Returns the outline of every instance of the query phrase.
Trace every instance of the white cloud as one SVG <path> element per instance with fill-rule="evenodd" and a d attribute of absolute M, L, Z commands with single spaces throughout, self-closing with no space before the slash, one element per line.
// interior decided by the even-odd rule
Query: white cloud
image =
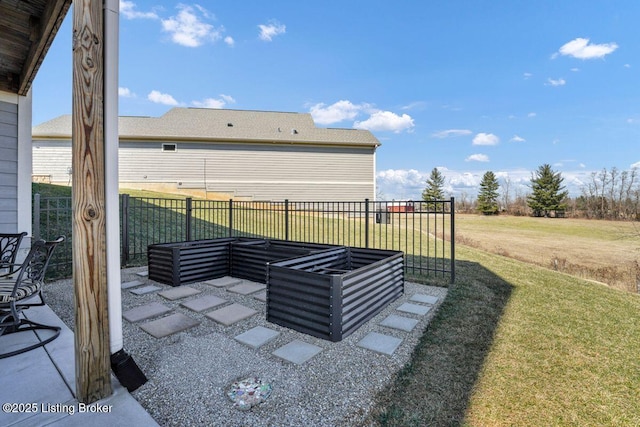
<path fill-rule="evenodd" d="M 510 140 L 510 142 L 523 142 L 527 141 L 525 139 L 521 137 L 516 134 Z"/>
<path fill-rule="evenodd" d="M 134 2 L 125 0 L 120 0 L 120 14 L 127 19 L 159 19 L 158 15 L 154 12 L 141 12 L 136 10 L 136 5 Z"/>
<path fill-rule="evenodd" d="M 631 65 L 629 64 L 624 64 L 624 67 L 627 68 L 631 68 Z"/>
<path fill-rule="evenodd" d="M 637 162 L 636 162 L 630 165 L 631 169 L 638 168 L 640 169 L 640 161 L 639 161 Z"/>
<path fill-rule="evenodd" d="M 221 38 L 221 33 L 222 29 L 217 29 L 212 25 L 202 21 L 212 16 L 203 8 L 199 6 L 190 6 L 181 4 L 177 6 L 180 10 L 177 15 L 161 21 L 163 30 L 171 34 L 172 41 L 180 45 L 188 47 L 197 47 L 208 41 L 215 41 Z"/>
<path fill-rule="evenodd" d="M 131 92 L 129 88 L 121 87 L 119 87 L 118 90 L 118 94 L 120 97 L 127 98 L 131 98 L 135 97 L 135 94 Z"/>
<path fill-rule="evenodd" d="M 466 162 L 474 161 L 481 162 L 489 162 L 489 158 L 487 155 L 483 154 L 472 154 L 465 159 Z"/>
<path fill-rule="evenodd" d="M 537 116 L 537 113 L 533 112 L 529 112 L 531 113 L 528 113 L 527 117 L 532 118 Z"/>
<path fill-rule="evenodd" d="M 431 135 L 433 137 L 442 139 L 446 138 L 451 137 L 463 136 L 472 134 L 472 130 L 462 129 L 448 129 L 450 130 L 446 130 L 435 132 Z"/>
<path fill-rule="evenodd" d="M 426 184 L 427 175 L 414 169 L 404 170 L 399 170 L 390 169 L 381 171 L 376 174 L 376 184 L 379 191 L 385 200 L 392 200 L 396 199 L 405 200 L 411 199 L 415 200 L 419 198 Z"/>
<path fill-rule="evenodd" d="M 523 75 L 524 79 L 526 80 L 532 77 L 533 75 L 532 73 L 526 72 Z"/>
<path fill-rule="evenodd" d="M 478 133 L 473 139 L 472 144 L 475 145 L 491 146 L 499 144 L 499 137 L 493 134 L 489 133 Z"/>
<path fill-rule="evenodd" d="M 574 67 L 570 69 L 570 71 L 575 72 L 580 72 L 580 69 L 576 67 Z"/>
<path fill-rule="evenodd" d="M 156 90 L 154 90 L 149 93 L 147 97 L 149 101 L 160 104 L 174 106 L 179 104 L 172 95 L 162 93 Z"/>
<path fill-rule="evenodd" d="M 566 84 L 566 81 L 562 78 L 556 79 L 548 78 L 547 81 L 548 82 L 544 85 L 557 87 L 558 86 L 562 86 Z"/>
<path fill-rule="evenodd" d="M 211 98 L 207 98 L 202 101 L 192 101 L 192 105 L 201 108 L 221 109 L 222 108 L 229 103 L 234 103 L 236 102 L 234 98 L 227 95 L 221 94 L 219 99 Z"/>
<path fill-rule="evenodd" d="M 407 114 L 402 114 L 401 116 L 389 111 L 378 111 L 371 114 L 369 118 L 363 121 L 355 121 L 353 127 L 357 129 L 364 129 L 372 131 L 391 131 L 395 133 L 399 133 L 403 131 L 411 131 L 414 126 L 413 118 Z"/>
<path fill-rule="evenodd" d="M 401 107 L 402 110 L 407 110 L 422 109 L 426 107 L 426 102 L 422 101 L 416 101 Z"/>
<path fill-rule="evenodd" d="M 286 33 L 286 26 L 276 21 L 270 21 L 270 24 L 262 24 L 258 25 L 260 31 L 259 38 L 264 41 L 272 41 L 273 37 L 282 34 Z"/>
<path fill-rule="evenodd" d="M 389 169 L 387 170 L 380 171 L 377 173 L 377 177 L 386 181 L 404 185 L 414 186 L 419 185 L 423 185 L 426 180 L 425 175 L 421 173 L 414 169 L 404 170 L 399 170 Z"/>
<path fill-rule="evenodd" d="M 345 120 L 354 120 L 362 110 L 368 108 L 368 104 L 354 104 L 347 100 L 341 100 L 331 105 L 327 106 L 323 103 L 316 104 L 310 107 L 310 112 L 314 120 L 318 124 L 324 125 L 338 123 Z"/>
<path fill-rule="evenodd" d="M 230 46 L 234 46 L 235 44 L 235 40 L 230 36 L 228 36 L 224 38 L 224 42 L 228 45 Z"/>
<path fill-rule="evenodd" d="M 557 57 L 558 55 L 569 56 L 580 59 L 593 59 L 602 58 L 615 51 L 618 47 L 616 43 L 590 44 L 588 38 L 577 38 L 563 45 L 552 57 L 553 58 Z"/>

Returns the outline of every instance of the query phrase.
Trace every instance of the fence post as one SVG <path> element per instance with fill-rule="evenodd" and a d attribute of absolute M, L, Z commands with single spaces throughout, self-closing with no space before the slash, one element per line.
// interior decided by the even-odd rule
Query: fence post
<path fill-rule="evenodd" d="M 129 198 L 129 194 L 121 194 L 121 202 L 122 234 L 121 238 L 122 252 L 121 257 L 123 266 L 128 265 L 129 259 Z"/>
<path fill-rule="evenodd" d="M 365 248 L 369 248 L 369 213 L 370 215 L 369 208 L 369 200 L 367 197 L 365 200 Z"/>
<path fill-rule="evenodd" d="M 229 199 L 229 225 L 228 223 L 229 231 L 229 236 L 230 238 L 233 237 L 233 199 Z"/>
<path fill-rule="evenodd" d="M 40 211 L 41 207 L 40 205 L 41 199 L 41 195 L 38 193 L 34 194 L 33 209 L 33 229 L 32 233 L 34 241 L 40 239 L 41 235 L 40 226 Z"/>
<path fill-rule="evenodd" d="M 450 248 L 451 252 L 450 257 L 450 266 L 451 276 L 450 283 L 453 284 L 455 280 L 455 198 L 451 196 L 450 204 L 451 202 L 450 209 L 450 241 L 451 239 Z"/>
<path fill-rule="evenodd" d="M 289 239 L 289 200 L 285 198 L 285 240 L 288 241 Z"/>
<path fill-rule="evenodd" d="M 191 241 L 192 239 L 192 233 L 191 229 L 192 225 L 192 199 L 191 197 L 187 197 L 185 201 L 186 203 L 186 207 L 185 205 L 186 211 L 185 225 L 186 231 L 186 241 Z"/>

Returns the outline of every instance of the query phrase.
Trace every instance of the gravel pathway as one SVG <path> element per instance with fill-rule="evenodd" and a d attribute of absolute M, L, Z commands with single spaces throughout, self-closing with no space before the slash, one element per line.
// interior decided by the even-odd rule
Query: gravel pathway
<path fill-rule="evenodd" d="M 322 340 L 267 322 L 264 303 L 250 296 L 239 295 L 201 283 L 187 285 L 203 292 L 199 296 L 212 294 L 257 310 L 258 314 L 230 326 L 225 327 L 204 316 L 179 305 L 187 299 L 170 301 L 155 293 L 137 296 L 125 289 L 122 293 L 123 312 L 153 302 L 159 302 L 172 308 L 172 312 L 184 314 L 201 322 L 199 326 L 161 339 L 154 338 L 139 327 L 143 322 L 132 323 L 122 320 L 125 348 L 150 380 L 132 394 L 161 426 L 245 426 L 254 425 L 277 426 L 352 426 L 360 423 L 372 406 L 375 395 L 392 381 L 393 377 L 409 360 L 413 349 L 446 294 L 447 289 L 406 282 L 404 295 L 340 343 Z M 271 385 L 272 392 L 266 401 L 248 411 L 240 411 L 226 395 L 232 384 L 248 377 L 256 377 Z M 73 287 L 71 279 L 46 284 L 45 296 L 48 304 L 69 327 L 73 329 Z M 278 359 L 272 351 L 296 339 L 321 347 L 322 351 L 304 364 L 298 365 Z M 357 346 L 358 342 L 371 331 L 402 338 L 402 343 L 391 356 L 379 353 Z M 256 326 L 262 326 L 281 332 L 276 339 L 255 350 L 232 338 Z M 415 294 L 424 294 L 439 297 L 438 303 L 424 316 L 398 312 L 397 308 Z M 420 319 L 411 333 L 382 326 L 380 322 L 391 314 Z M 149 279 L 139 277 L 135 274 L 147 268 L 133 268 L 122 271 L 122 282 L 139 280 L 147 284 Z M 173 289 L 166 285 L 150 282 L 164 290 Z"/>

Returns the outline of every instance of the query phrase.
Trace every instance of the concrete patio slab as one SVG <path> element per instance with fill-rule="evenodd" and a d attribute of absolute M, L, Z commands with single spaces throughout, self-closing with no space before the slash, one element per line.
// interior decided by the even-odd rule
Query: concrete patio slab
<path fill-rule="evenodd" d="M 201 297 L 187 301 L 181 303 L 180 305 L 189 309 L 196 312 L 201 312 L 205 310 L 213 308 L 228 302 L 227 300 L 218 297 L 214 295 L 206 295 Z"/>
<path fill-rule="evenodd" d="M 370 332 L 361 340 L 357 344 L 357 346 L 364 348 L 383 354 L 392 355 L 402 342 L 402 339 L 395 337 L 374 332 Z"/>
<path fill-rule="evenodd" d="M 244 282 L 242 283 L 227 289 L 227 291 L 235 293 L 242 295 L 248 295 L 258 291 L 266 289 L 266 285 L 252 282 Z"/>
<path fill-rule="evenodd" d="M 228 276 L 224 277 L 210 280 L 203 282 L 206 284 L 212 286 L 222 288 L 220 287 L 225 287 L 237 285 L 241 283 L 242 283 L 242 279 L 239 279 Z"/>
<path fill-rule="evenodd" d="M 252 348 L 257 349 L 262 346 L 275 339 L 280 333 L 280 332 L 261 326 L 257 326 L 247 331 L 234 337 L 234 339 L 242 343 L 247 345 Z"/>
<path fill-rule="evenodd" d="M 382 321 L 380 325 L 400 330 L 409 332 L 413 330 L 418 323 L 418 320 L 401 316 L 395 315 L 390 315 Z"/>
<path fill-rule="evenodd" d="M 235 303 L 206 314 L 207 317 L 217 322 L 227 326 L 255 315 L 258 311 L 245 306 Z"/>
<path fill-rule="evenodd" d="M 137 276 L 142 277 L 148 277 L 149 274 L 147 270 L 136 273 Z"/>
<path fill-rule="evenodd" d="M 175 314 L 145 323 L 140 325 L 140 328 L 156 338 L 162 338 L 194 327 L 200 324 L 200 322 L 181 313 L 175 313 Z"/>
<path fill-rule="evenodd" d="M 162 304 L 158 302 L 153 302 L 148 304 L 136 307 L 127 311 L 123 313 L 123 318 L 131 323 L 136 322 L 154 317 L 165 314 L 171 311 L 171 308 Z"/>
<path fill-rule="evenodd" d="M 275 350 L 272 354 L 284 360 L 300 365 L 306 362 L 322 351 L 321 347 L 298 340 L 295 340 Z"/>
<path fill-rule="evenodd" d="M 431 307 L 427 306 L 420 305 L 408 303 L 404 303 L 398 307 L 397 310 L 400 311 L 418 315 L 424 315 L 428 313 L 431 309 Z"/>
<path fill-rule="evenodd" d="M 130 290 L 130 292 L 136 295 L 142 295 L 150 293 L 155 292 L 162 289 L 163 288 L 153 285 L 149 285 L 147 286 L 141 287 Z"/>
<path fill-rule="evenodd" d="M 159 292 L 159 295 L 169 300 L 175 300 L 201 293 L 203 291 L 187 286 L 180 286 L 165 291 Z"/>
<path fill-rule="evenodd" d="M 17 387 L 0 387 L 0 401 L 7 403 L 34 403 L 38 410 L 34 412 L 21 411 L 16 413 L 0 411 L 0 426 L 75 426 L 110 427 L 116 425 L 135 425 L 154 426 L 158 425 L 153 419 L 118 381 L 112 376 L 113 395 L 94 403 L 103 408 L 108 408 L 109 413 L 81 412 L 81 406 L 75 398 L 75 383 L 74 336 L 72 332 L 48 306 L 30 308 L 26 314 L 29 319 L 42 323 L 61 326 L 62 330 L 60 336 L 43 348 L 38 348 L 22 354 L 0 360 L 0 384 L 17 384 Z M 5 344 L 4 335 L 0 340 L 0 347 Z M 51 409 L 59 412 L 45 412 Z"/>
<path fill-rule="evenodd" d="M 124 289 L 129 289 L 135 287 L 140 286 L 144 284 L 143 282 L 138 280 L 134 280 L 134 281 L 125 282 L 121 284 L 121 288 Z"/>
<path fill-rule="evenodd" d="M 410 299 L 410 301 L 428 304 L 433 305 L 437 303 L 439 299 L 437 297 L 429 295 L 421 294 L 414 294 Z"/>

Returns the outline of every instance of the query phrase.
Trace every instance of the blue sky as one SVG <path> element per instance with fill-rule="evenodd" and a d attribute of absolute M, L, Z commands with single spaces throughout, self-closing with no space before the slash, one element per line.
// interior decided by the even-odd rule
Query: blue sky
<path fill-rule="evenodd" d="M 383 144 L 377 152 L 376 169 L 379 196 L 386 199 L 418 199 L 432 168 L 439 167 L 446 179 L 447 196 L 475 195 L 482 175 L 489 170 L 512 183 L 511 191 L 526 192 L 531 173 L 546 162 L 561 173 L 570 192 L 577 196 L 593 172 L 615 167 L 622 171 L 640 166 L 640 1 L 483 1 L 335 1 L 311 2 L 283 0 L 187 3 L 184 1 L 120 1 L 120 115 L 160 116 L 173 106 L 311 112 L 318 126 L 369 129 Z M 71 111 L 71 11 L 55 40 L 33 86 L 34 125 Z"/>

